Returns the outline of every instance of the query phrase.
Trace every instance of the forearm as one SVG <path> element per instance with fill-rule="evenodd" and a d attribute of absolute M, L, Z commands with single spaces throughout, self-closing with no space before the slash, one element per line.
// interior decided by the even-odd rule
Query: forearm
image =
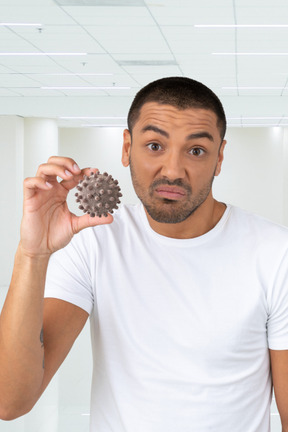
<path fill-rule="evenodd" d="M 43 319 L 43 299 L 46 273 L 49 256 L 33 257 L 26 256 L 19 245 L 16 255 L 14 269 L 10 286 L 0 318 L 0 411 L 1 417 L 9 418 L 23 414 L 32 407 L 36 401 L 43 378 L 44 370 L 44 348 L 41 334 Z"/>

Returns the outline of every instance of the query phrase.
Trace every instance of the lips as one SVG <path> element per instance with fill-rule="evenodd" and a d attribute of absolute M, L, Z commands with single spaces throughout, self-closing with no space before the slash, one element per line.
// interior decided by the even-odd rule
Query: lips
<path fill-rule="evenodd" d="M 186 195 L 185 191 L 181 188 L 173 186 L 170 186 L 164 185 L 162 186 L 158 186 L 155 190 L 157 194 L 163 198 L 171 199 L 175 200 L 182 199 Z"/>

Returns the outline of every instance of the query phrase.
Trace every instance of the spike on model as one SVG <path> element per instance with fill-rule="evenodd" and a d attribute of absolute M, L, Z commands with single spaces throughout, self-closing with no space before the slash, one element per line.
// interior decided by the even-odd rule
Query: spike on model
<path fill-rule="evenodd" d="M 114 209 L 118 209 L 119 199 L 122 195 L 120 192 L 120 188 L 118 185 L 118 181 L 113 179 L 113 177 L 106 172 L 102 174 L 98 172 L 96 173 L 91 172 L 90 176 L 84 175 L 84 178 L 79 183 L 77 187 L 78 191 L 75 195 L 77 197 L 76 202 L 80 203 L 79 209 L 83 210 L 84 213 L 88 213 L 92 217 L 98 216 L 97 217 L 106 216 L 110 213 L 113 213 Z"/>

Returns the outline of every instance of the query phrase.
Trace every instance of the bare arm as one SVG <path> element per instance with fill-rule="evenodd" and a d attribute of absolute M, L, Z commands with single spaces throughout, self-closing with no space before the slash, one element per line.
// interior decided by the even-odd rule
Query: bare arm
<path fill-rule="evenodd" d="M 39 167 L 36 177 L 24 180 L 24 205 L 21 229 L 21 240 L 15 258 L 15 263 L 11 283 L 0 318 L 0 418 L 5 419 L 15 418 L 29 411 L 36 402 L 69 351 L 87 319 L 87 313 L 79 308 L 62 301 L 43 300 L 47 264 L 52 253 L 68 244 L 74 234 L 86 227 L 102 223 L 110 223 L 113 219 L 111 215 L 106 218 L 91 218 L 87 215 L 78 217 L 70 213 L 66 201 L 68 191 L 75 186 L 87 171 L 75 167 L 74 161 L 68 158 L 52 157 L 47 163 Z M 63 179 L 59 184 L 57 175 Z"/>
<path fill-rule="evenodd" d="M 270 350 L 270 354 L 272 375 L 275 396 L 276 402 L 280 416 L 281 420 L 282 428 L 282 432 L 288 432 L 288 350 Z"/>

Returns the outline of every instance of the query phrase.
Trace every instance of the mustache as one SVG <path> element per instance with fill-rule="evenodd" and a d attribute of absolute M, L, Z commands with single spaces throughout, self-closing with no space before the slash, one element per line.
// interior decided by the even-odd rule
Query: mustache
<path fill-rule="evenodd" d="M 182 179 L 176 179 L 172 181 L 167 179 L 157 179 L 151 184 L 150 188 L 153 189 L 157 188 L 157 187 L 165 185 L 172 186 L 176 186 L 180 187 L 184 189 L 189 193 L 193 192 L 192 191 L 191 186 L 184 183 L 183 183 Z"/>

